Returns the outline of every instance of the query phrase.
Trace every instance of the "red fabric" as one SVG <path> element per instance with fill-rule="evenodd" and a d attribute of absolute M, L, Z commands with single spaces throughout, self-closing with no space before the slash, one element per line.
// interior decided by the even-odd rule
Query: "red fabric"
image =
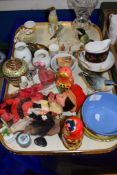
<path fill-rule="evenodd" d="M 15 117 L 10 113 L 8 113 L 6 112 L 2 114 L 1 117 L 5 122 L 7 122 L 13 119 Z"/>
<path fill-rule="evenodd" d="M 18 108 L 19 103 L 21 99 L 31 98 L 30 99 L 32 100 L 29 102 L 25 102 L 22 107 L 23 108 L 24 116 L 27 116 L 27 112 L 30 107 L 32 107 L 33 100 L 34 101 L 38 101 L 43 99 L 43 94 L 38 91 L 43 89 L 43 86 L 41 84 L 37 84 L 33 86 L 32 87 L 20 90 L 18 94 L 17 93 L 15 97 L 13 97 L 3 100 L 5 101 L 1 104 L 0 105 L 0 117 L 2 117 L 5 122 L 6 120 L 6 122 L 11 120 L 12 119 L 15 124 L 19 119 L 20 117 L 17 110 Z M 11 113 L 8 113 L 6 110 L 6 105 L 11 105 Z"/>
<path fill-rule="evenodd" d="M 29 102 L 25 102 L 22 106 L 24 116 L 27 116 L 28 112 L 28 110 L 30 107 L 31 109 L 33 104 L 32 101 L 27 101 Z"/>
<path fill-rule="evenodd" d="M 77 106 L 76 112 L 78 112 L 78 111 L 84 102 L 86 98 L 86 96 L 83 91 L 81 87 L 79 85 L 75 84 L 71 87 L 71 90 L 74 94 L 76 96 Z"/>
<path fill-rule="evenodd" d="M 19 97 L 26 98 L 33 98 L 31 99 L 36 98 L 40 98 L 38 100 L 41 98 L 43 98 L 43 96 L 39 91 L 43 89 L 43 85 L 39 84 L 35 85 L 32 86 L 32 87 L 20 90 L 19 95 L 21 96 Z"/>
<path fill-rule="evenodd" d="M 14 117 L 13 118 L 13 122 L 16 123 L 19 119 L 20 118 L 17 112 L 18 105 L 20 101 L 20 98 L 16 97 L 18 98 L 15 98 L 12 104 L 11 109 L 11 113 L 12 113 Z"/>

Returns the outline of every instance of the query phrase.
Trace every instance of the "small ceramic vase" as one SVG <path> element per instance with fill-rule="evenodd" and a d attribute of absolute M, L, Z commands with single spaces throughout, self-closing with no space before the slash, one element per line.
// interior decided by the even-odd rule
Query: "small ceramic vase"
<path fill-rule="evenodd" d="M 73 117 L 69 117 L 65 120 L 64 125 L 62 131 L 62 141 L 65 147 L 71 151 L 76 150 L 81 146 L 83 135 L 83 124 L 81 120 L 81 119 L 76 116 L 71 116 Z"/>
<path fill-rule="evenodd" d="M 22 60 L 26 61 L 29 67 L 29 69 L 32 65 L 32 61 L 31 63 L 32 60 L 32 56 L 31 52 L 27 46 L 26 43 L 23 42 L 19 42 L 15 44 L 14 57 L 17 58 L 18 58 Z"/>
<path fill-rule="evenodd" d="M 46 50 L 42 49 L 41 49 L 39 50 L 38 50 L 34 53 L 33 64 L 37 69 L 39 66 L 45 66 L 47 69 L 50 65 L 51 60 L 49 54 Z"/>
<path fill-rule="evenodd" d="M 28 66 L 26 62 L 23 60 L 11 58 L 11 59 L 6 61 L 3 65 L 2 69 L 4 77 L 13 85 L 15 86 L 19 86 L 21 81 L 21 76 L 22 76 L 26 74 L 28 70 Z"/>

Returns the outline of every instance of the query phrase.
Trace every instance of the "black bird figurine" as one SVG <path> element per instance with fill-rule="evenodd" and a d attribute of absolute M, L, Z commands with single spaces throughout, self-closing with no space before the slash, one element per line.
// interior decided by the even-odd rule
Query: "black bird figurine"
<path fill-rule="evenodd" d="M 117 85 L 116 83 L 115 85 L 115 82 L 111 80 L 108 80 L 104 77 L 100 75 L 85 73 L 87 72 L 80 72 L 79 75 L 83 77 L 86 81 L 91 89 L 95 90 L 96 91 L 108 91 L 112 90 L 113 86 Z"/>
<path fill-rule="evenodd" d="M 81 42 L 85 44 L 89 42 L 90 41 L 94 41 L 92 40 L 91 40 L 86 32 L 83 28 L 77 28 L 78 33 L 78 37 Z"/>

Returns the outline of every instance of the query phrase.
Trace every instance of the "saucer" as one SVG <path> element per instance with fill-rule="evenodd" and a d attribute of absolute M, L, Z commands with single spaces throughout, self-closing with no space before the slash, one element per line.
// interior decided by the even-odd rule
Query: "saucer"
<path fill-rule="evenodd" d="M 90 130 L 96 134 L 103 135 L 115 135 L 112 133 L 115 133 L 116 135 L 117 129 L 117 106 L 116 108 L 117 100 L 117 96 L 110 93 L 102 92 L 98 92 L 88 97 L 84 103 L 82 109 L 82 116 L 85 126 Z"/>
<path fill-rule="evenodd" d="M 59 70 L 58 69 L 61 67 L 57 64 L 57 59 L 60 58 L 64 57 L 63 58 L 71 57 L 73 62 L 71 66 L 70 67 L 72 71 L 76 68 L 77 62 L 76 58 L 72 55 L 64 52 L 62 52 L 57 54 L 53 57 L 52 58 L 51 63 L 51 67 L 55 72 Z"/>
<path fill-rule="evenodd" d="M 107 58 L 104 62 L 98 63 L 94 63 L 90 62 L 85 59 L 85 52 L 81 52 L 79 58 L 79 60 L 82 66 L 88 70 L 95 72 L 103 72 L 108 70 L 113 66 L 115 61 L 114 62 L 114 57 L 111 51 L 109 51 Z"/>

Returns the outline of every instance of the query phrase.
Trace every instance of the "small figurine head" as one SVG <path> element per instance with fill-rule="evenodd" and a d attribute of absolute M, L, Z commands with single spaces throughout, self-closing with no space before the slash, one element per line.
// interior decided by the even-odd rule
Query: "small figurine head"
<path fill-rule="evenodd" d="M 66 121 L 65 120 L 64 127 L 66 131 L 64 137 L 67 139 L 73 140 L 82 138 L 83 134 L 83 123 L 81 119 L 76 116 L 71 116 L 73 117 L 69 117 Z"/>
<path fill-rule="evenodd" d="M 70 78 L 72 75 L 72 70 L 68 67 L 61 67 L 59 70 L 59 75 L 64 78 Z"/>

